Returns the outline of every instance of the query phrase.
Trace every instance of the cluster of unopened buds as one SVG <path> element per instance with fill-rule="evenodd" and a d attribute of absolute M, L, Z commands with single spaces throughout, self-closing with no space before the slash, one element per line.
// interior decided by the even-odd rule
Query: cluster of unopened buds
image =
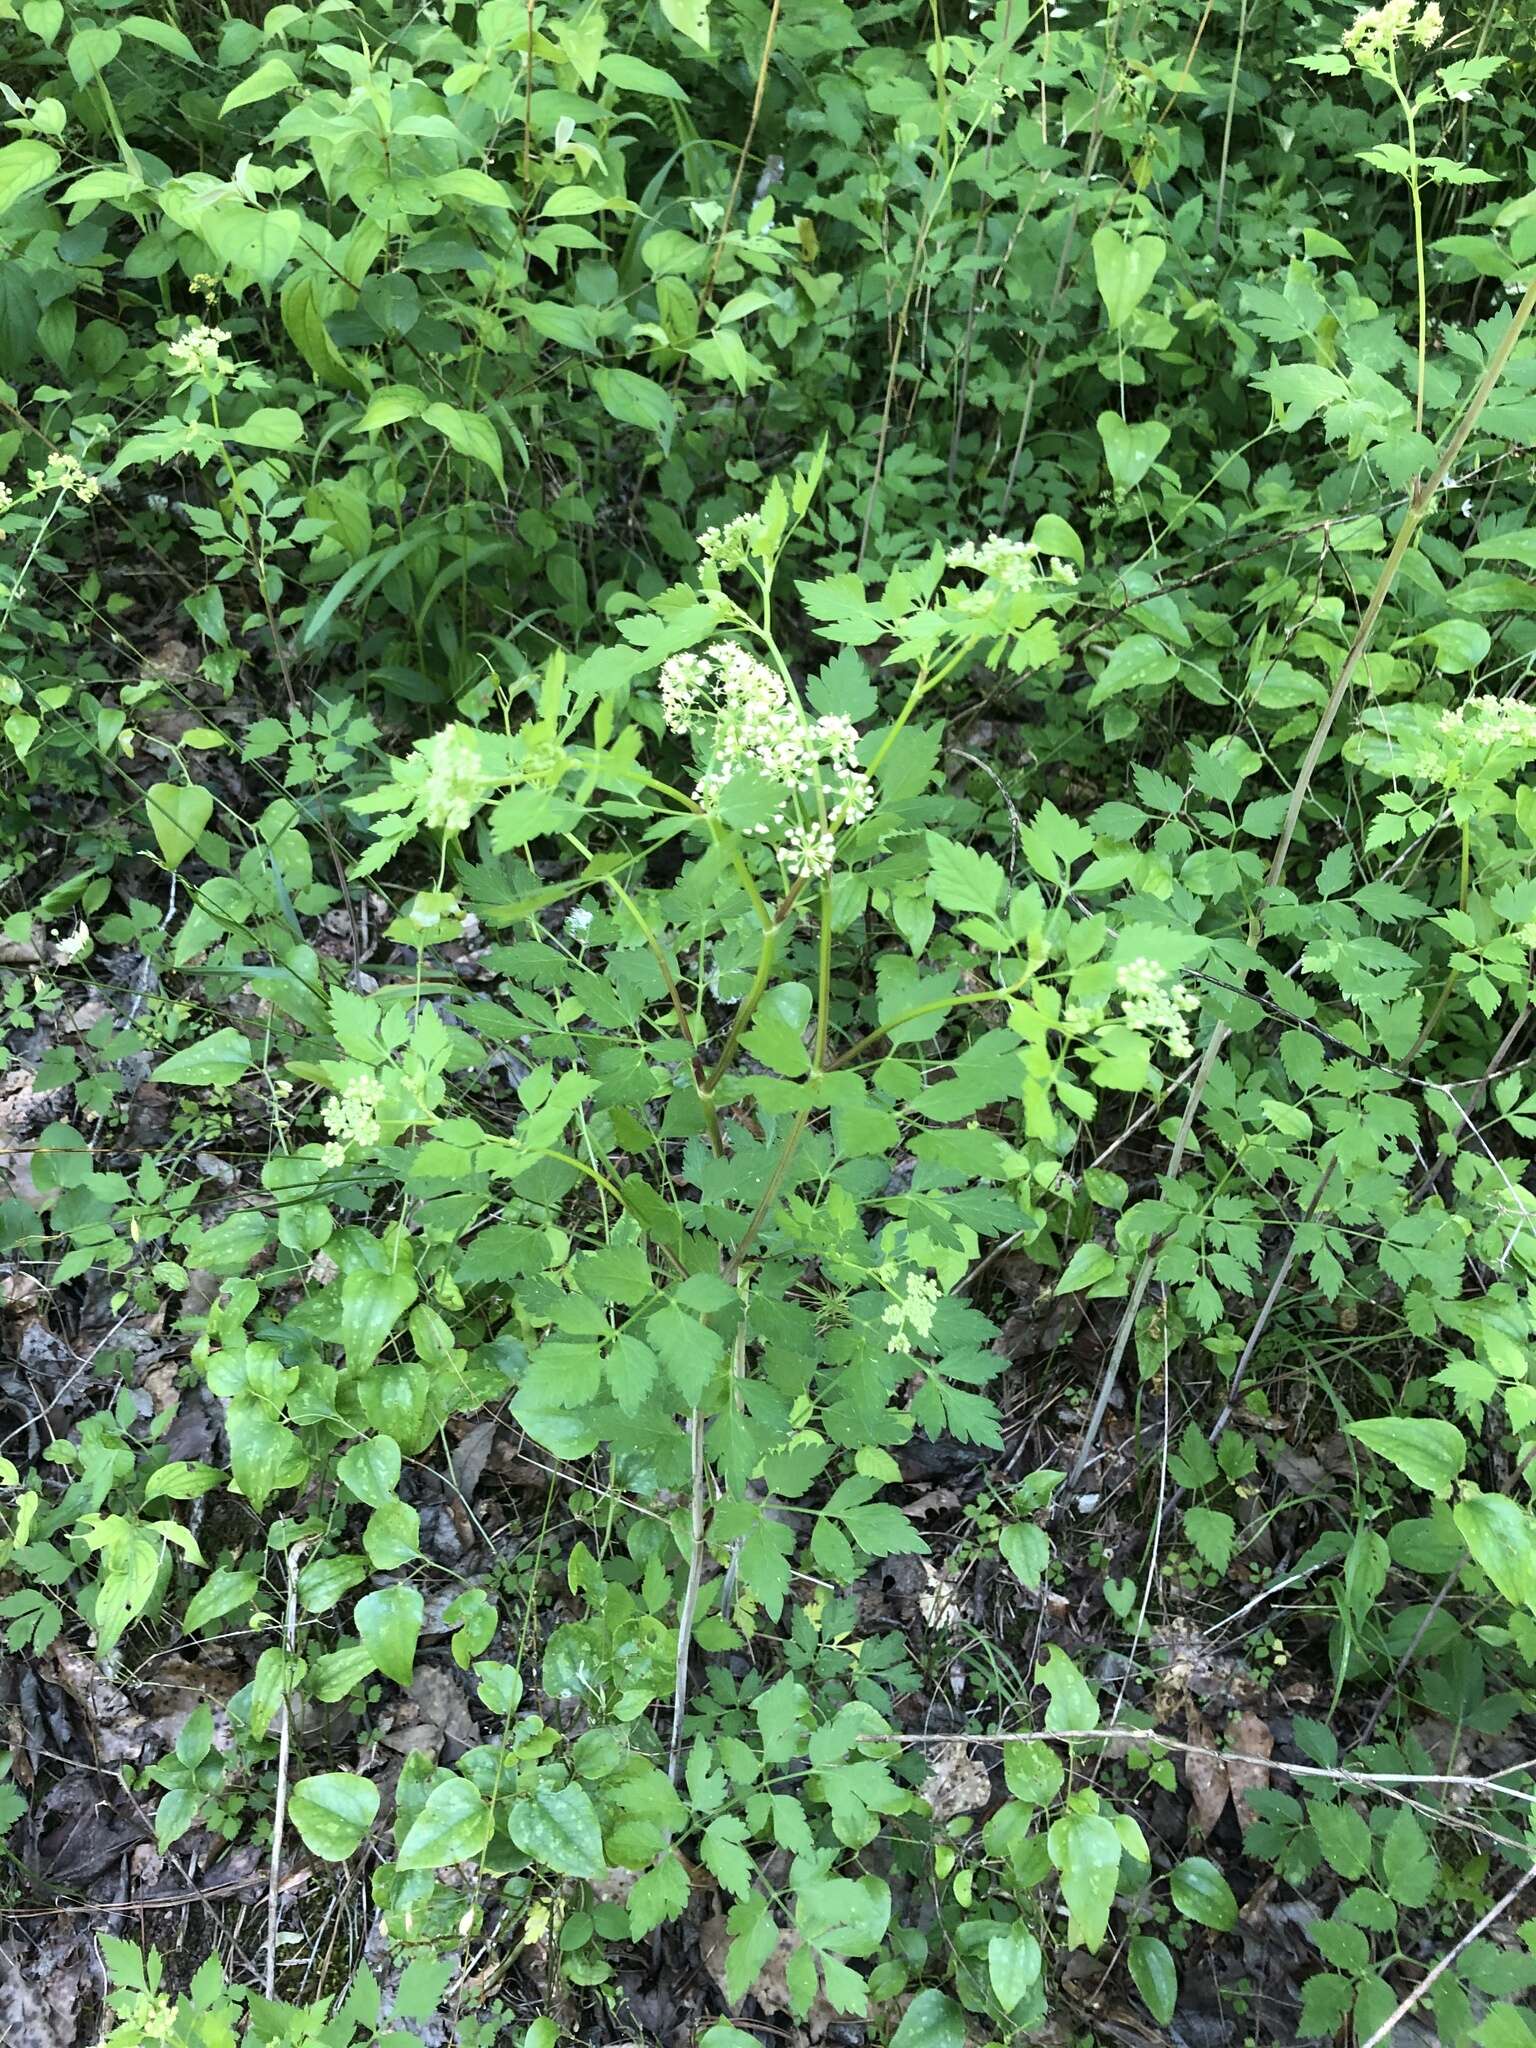
<path fill-rule="evenodd" d="M 914 1267 L 904 1275 L 900 1290 L 883 1311 L 882 1322 L 892 1330 L 886 1346 L 888 1353 L 912 1354 L 914 1339 L 923 1343 L 930 1337 L 936 1311 L 942 1292 L 939 1281 Z M 893 1278 L 889 1268 L 882 1270 L 882 1277 Z"/>
<path fill-rule="evenodd" d="M 1361 11 L 1342 37 L 1340 46 L 1364 68 L 1389 61 L 1397 44 L 1406 38 L 1426 51 L 1439 41 L 1444 31 L 1444 14 L 1437 0 L 1429 0 L 1421 8 L 1412 0 L 1384 0 L 1381 6 Z"/>
<path fill-rule="evenodd" d="M 1441 713 L 1437 722 L 1437 730 L 1442 737 L 1459 741 L 1465 748 L 1509 746 L 1525 752 L 1536 752 L 1536 706 L 1517 699 L 1480 695 Z"/>
<path fill-rule="evenodd" d="M 1070 562 L 1053 556 L 1043 560 L 1037 544 L 993 534 L 981 541 L 964 541 L 948 551 L 946 558 L 948 567 L 974 570 L 985 582 L 1012 596 L 1028 592 L 1050 581 L 1069 585 L 1077 582 L 1077 571 Z M 979 590 L 958 590 L 951 594 L 956 610 L 984 613 L 990 602 L 986 587 Z"/>
<path fill-rule="evenodd" d="M 706 562 L 719 571 L 728 571 L 743 567 L 757 529 L 757 520 L 754 514 L 741 514 L 722 526 L 710 527 L 697 536 L 697 542 Z"/>
<path fill-rule="evenodd" d="M 660 670 L 660 692 L 664 718 L 672 732 L 699 737 L 708 753 L 708 765 L 694 786 L 694 798 L 705 810 L 715 810 L 725 789 L 737 775 L 754 770 L 782 793 L 772 818 L 748 829 L 774 842 L 778 858 L 794 878 L 808 880 L 825 878 L 834 865 L 836 832 L 860 821 L 873 808 L 874 794 L 869 778 L 857 766 L 858 731 L 850 719 L 835 714 L 808 719 L 780 674 L 735 644 L 721 641 L 702 651 L 673 655 Z"/>
<path fill-rule="evenodd" d="M 373 1074 L 363 1073 L 349 1079 L 339 1094 L 332 1096 L 321 1108 L 321 1118 L 333 1137 L 321 1149 L 321 1160 L 328 1168 L 340 1168 L 352 1147 L 365 1148 L 378 1143 L 381 1133 L 377 1112 L 385 1096 L 382 1084 Z"/>
<path fill-rule="evenodd" d="M 101 497 L 101 486 L 98 479 L 86 471 L 76 457 L 66 452 L 55 452 L 49 456 L 45 468 L 28 472 L 28 483 L 35 492 L 54 490 L 83 504 L 91 504 Z M 4 501 L 0 503 L 0 512 L 7 510 L 11 501 L 10 494 L 6 492 Z"/>
<path fill-rule="evenodd" d="M 1187 1059 L 1193 1051 L 1189 1022 L 1191 1015 L 1199 1010 L 1198 998 L 1166 968 L 1146 957 L 1138 956 L 1121 963 L 1116 970 L 1114 987 L 1109 996 L 1090 1003 L 1069 1003 L 1061 1021 L 1069 1031 L 1087 1031 L 1104 1024 L 1110 1001 L 1119 1000 L 1119 1021 L 1142 1034 L 1161 1040 L 1174 1056 Z"/>
<path fill-rule="evenodd" d="M 124 2017 L 122 2028 L 114 2029 L 112 2040 L 132 2040 L 148 2048 L 158 2048 L 158 2044 L 170 2044 L 175 2040 L 178 2026 L 178 2014 L 168 1995 L 161 1992 L 145 1990 L 136 1994 L 131 2009 Z"/>
<path fill-rule="evenodd" d="M 427 827 L 455 834 L 466 830 L 486 796 L 487 784 L 478 748 L 470 731 L 461 725 L 449 725 L 417 744 L 416 752 L 421 766 L 421 811 Z"/>
<path fill-rule="evenodd" d="M 178 375 L 205 380 L 230 374 L 236 365 L 220 353 L 222 344 L 232 339 L 227 330 L 204 323 L 196 323 L 168 345 L 168 354 Z"/>
<path fill-rule="evenodd" d="M 1132 1028 L 1151 1037 L 1161 1038 L 1174 1056 L 1187 1059 L 1193 1051 L 1188 1018 L 1199 1009 L 1198 998 L 1163 966 L 1143 956 L 1124 962 L 1115 973 L 1123 1021 Z"/>

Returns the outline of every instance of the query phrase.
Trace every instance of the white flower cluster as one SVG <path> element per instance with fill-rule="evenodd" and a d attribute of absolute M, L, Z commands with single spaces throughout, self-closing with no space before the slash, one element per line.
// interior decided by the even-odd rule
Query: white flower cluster
<path fill-rule="evenodd" d="M 1341 48 L 1363 66 L 1369 66 L 1389 60 L 1396 45 L 1406 37 L 1423 49 L 1430 49 L 1444 32 L 1444 16 L 1437 0 L 1429 0 L 1420 8 L 1413 0 L 1383 0 L 1383 5 L 1361 11 L 1341 38 Z"/>
<path fill-rule="evenodd" d="M 718 570 L 728 571 L 741 567 L 745 562 L 757 525 L 755 515 L 741 514 L 719 527 L 710 527 L 697 536 L 697 543 L 706 560 Z"/>
<path fill-rule="evenodd" d="M 226 330 L 198 322 L 169 344 L 168 353 L 178 375 L 203 379 L 230 374 L 236 365 L 220 353 L 221 345 L 232 338 Z"/>
<path fill-rule="evenodd" d="M 912 1353 L 914 1339 L 925 1340 L 930 1336 L 937 1306 L 942 1294 L 938 1280 L 914 1267 L 905 1274 L 901 1293 L 884 1309 L 882 1321 L 893 1330 L 886 1347 L 889 1353 Z"/>
<path fill-rule="evenodd" d="M 423 769 L 420 800 L 424 821 L 430 828 L 456 833 L 466 830 L 485 797 L 485 779 L 482 772 L 480 754 L 470 733 L 460 725 L 446 726 L 417 745 L 416 751 Z"/>
<path fill-rule="evenodd" d="M 835 714 L 808 720 L 779 673 L 731 642 L 717 642 L 703 652 L 674 655 L 662 667 L 659 680 L 663 712 L 669 730 L 707 740 L 710 762 L 694 786 L 694 799 L 712 811 L 734 775 L 754 770 L 779 788 L 783 797 L 771 820 L 753 828 L 759 836 L 776 839 L 778 856 L 793 877 L 808 880 L 824 878 L 834 865 L 836 832 L 866 817 L 874 802 L 873 786 L 855 763 L 860 734 L 850 719 Z"/>
<path fill-rule="evenodd" d="M 966 541 L 951 549 L 946 556 L 948 567 L 973 569 L 1011 592 L 1031 588 L 1039 579 L 1038 550 L 1032 543 L 1008 538 L 992 533 L 982 542 Z"/>
<path fill-rule="evenodd" d="M 1187 1018 L 1199 1008 L 1198 1000 L 1182 981 L 1175 980 L 1164 966 L 1140 955 L 1121 964 L 1115 973 L 1123 1021 L 1137 1031 L 1163 1039 L 1172 1055 L 1187 1059 L 1193 1050 Z"/>
<path fill-rule="evenodd" d="M 1077 571 L 1071 562 L 1053 556 L 1044 564 L 1037 544 L 993 534 L 981 542 L 967 541 L 951 549 L 945 558 L 949 567 L 973 570 L 985 580 L 979 589 L 951 588 L 949 601 L 955 610 L 979 618 L 988 617 L 1000 591 L 1006 597 L 1017 597 L 1039 589 L 1049 581 L 1071 585 L 1077 581 Z"/>
<path fill-rule="evenodd" d="M 0 481 L 0 521 L 4 518 L 14 503 L 14 495 L 9 487 Z M 4 541 L 7 537 L 4 527 L 0 524 L 0 542 Z"/>
<path fill-rule="evenodd" d="M 377 1111 L 383 1100 L 384 1088 L 375 1075 L 363 1073 L 349 1079 L 340 1094 L 332 1097 L 322 1107 L 321 1118 L 333 1139 L 322 1147 L 321 1158 L 326 1167 L 335 1168 L 343 1165 L 350 1147 L 366 1147 L 377 1143 L 381 1134 Z"/>
<path fill-rule="evenodd" d="M 1484 695 L 1468 699 L 1465 704 L 1443 711 L 1437 722 L 1437 730 L 1442 737 L 1458 741 L 1468 748 L 1510 746 L 1526 752 L 1536 752 L 1536 706 L 1517 699 Z"/>
<path fill-rule="evenodd" d="M 34 491 L 55 490 L 84 504 L 94 503 L 102 494 L 99 479 L 87 472 L 74 456 L 65 452 L 50 453 L 45 469 L 28 471 L 28 483 Z M 8 492 L 4 504 L 0 504 L 1 513 L 12 503 Z"/>

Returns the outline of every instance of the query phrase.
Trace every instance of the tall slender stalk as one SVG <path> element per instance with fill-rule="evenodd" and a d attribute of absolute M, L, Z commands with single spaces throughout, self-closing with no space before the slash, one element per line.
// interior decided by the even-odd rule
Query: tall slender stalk
<path fill-rule="evenodd" d="M 1426 483 L 1409 497 L 1396 535 L 1299 768 L 1265 881 L 1268 892 L 1278 889 L 1318 763 L 1408 551 L 1500 379 L 1536 304 L 1535 280 L 1524 293 Z M 1094 1406 L 1069 1472 L 1066 1492 L 1076 1485 L 1092 1455 L 1137 1317 L 1149 1288 L 1162 1244 L 1159 1239 L 1143 1256 L 1098 1386 Z M 1195 1074 L 1164 1177 L 1168 1185 L 1179 1177 L 1201 1102 L 1232 1027 L 1218 1021 Z M 1262 901 L 1252 911 L 1246 936 L 1250 949 L 1262 936 Z"/>

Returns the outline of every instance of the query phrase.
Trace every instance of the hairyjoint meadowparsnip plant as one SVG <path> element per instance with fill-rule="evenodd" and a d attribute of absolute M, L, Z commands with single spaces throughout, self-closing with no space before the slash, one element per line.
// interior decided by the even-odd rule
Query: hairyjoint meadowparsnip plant
<path fill-rule="evenodd" d="M 1016 2048 L 1016 2044 L 1526 2048 L 1536 2041 L 1536 328 L 1531 5 L 964 7 L 789 0 L 81 7 L 0 0 L 0 1351 L 1 2037 L 66 2048 Z"/>

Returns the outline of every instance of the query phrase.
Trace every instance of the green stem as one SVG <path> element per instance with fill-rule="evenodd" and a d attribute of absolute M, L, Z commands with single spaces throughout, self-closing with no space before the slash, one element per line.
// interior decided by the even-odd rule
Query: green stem
<path fill-rule="evenodd" d="M 851 1063 L 868 1047 L 905 1025 L 926 1015 L 948 1011 L 952 1008 L 986 1002 L 1008 1000 L 1023 990 L 1029 978 L 1027 974 L 1004 987 L 988 989 L 928 1002 L 901 1013 L 867 1033 L 842 1052 L 825 1068 L 825 1072 L 834 1072 Z"/>
<path fill-rule="evenodd" d="M 829 883 L 823 882 L 820 893 L 818 966 L 817 1016 L 813 1064 L 818 1073 L 825 1064 L 830 1013 L 831 939 L 832 890 Z"/>
<path fill-rule="evenodd" d="M 1414 110 L 1398 82 L 1394 65 L 1388 74 L 1390 86 L 1404 114 L 1409 161 L 1408 178 L 1414 234 L 1418 324 L 1415 415 L 1415 432 L 1421 432 L 1423 427 L 1427 344 L 1427 303 L 1422 208 Z"/>
<path fill-rule="evenodd" d="M 705 1082 L 705 1094 L 711 1096 L 731 1064 L 742 1037 L 765 991 L 776 952 L 778 933 L 774 930 L 764 935 L 757 968 L 746 997 L 738 1006 L 721 1051 Z"/>
<path fill-rule="evenodd" d="M 651 1236 L 646 1219 L 633 1205 L 623 1189 L 608 1176 L 573 1154 L 551 1148 L 539 1148 L 535 1156 L 558 1162 L 574 1169 L 612 1196 L 628 1215 L 632 1216 L 655 1247 L 671 1263 L 678 1273 L 686 1277 L 686 1270 L 670 1247 Z"/>
<path fill-rule="evenodd" d="M 712 1099 L 721 1079 L 729 1067 L 745 1031 L 767 987 L 776 955 L 780 933 L 784 927 L 788 911 L 796 899 L 803 884 L 796 882 L 781 905 L 778 915 L 763 936 L 757 967 L 746 997 L 738 1007 L 720 1054 L 703 1085 L 703 1098 Z"/>
<path fill-rule="evenodd" d="M 1448 438 L 1425 484 L 1413 492 L 1298 771 L 1266 878 L 1267 891 L 1278 891 L 1318 763 L 1335 721 L 1373 637 L 1380 615 L 1416 535 L 1501 377 L 1536 304 L 1535 281 L 1526 290 L 1493 351 L 1453 433 Z M 1155 1269 L 1156 1244 L 1143 1257 L 1102 1372 L 1089 1421 L 1081 1437 L 1068 1478 L 1068 1490 L 1078 1481 L 1093 1453 L 1125 1351 Z M 1179 1180 L 1199 1108 L 1232 1027 L 1218 1021 L 1204 1051 L 1188 1095 L 1163 1178 L 1165 1186 Z M 1262 907 L 1256 907 L 1248 924 L 1248 944 L 1254 948 L 1262 936 Z"/>
<path fill-rule="evenodd" d="M 918 676 L 894 723 L 886 734 L 865 772 L 871 777 L 875 776 L 891 748 L 915 711 L 922 698 L 937 688 L 950 677 L 971 652 L 976 643 L 973 636 L 968 636 L 960 644 L 946 663 L 936 670 L 930 671 L 926 657 L 921 666 Z"/>
<path fill-rule="evenodd" d="M 608 884 L 630 913 L 661 973 L 679 1028 L 688 1047 L 695 1088 L 704 1114 L 711 1148 L 717 1158 L 724 1156 L 723 1140 L 716 1110 L 704 1087 L 702 1069 L 693 1032 L 676 979 L 659 941 L 636 904 L 616 878 L 608 877 Z"/>
<path fill-rule="evenodd" d="M 810 1108 L 803 1108 L 797 1112 L 771 1174 L 741 1240 L 724 1267 L 722 1277 L 733 1284 L 748 1254 L 784 1184 L 800 1139 L 810 1116 Z"/>

